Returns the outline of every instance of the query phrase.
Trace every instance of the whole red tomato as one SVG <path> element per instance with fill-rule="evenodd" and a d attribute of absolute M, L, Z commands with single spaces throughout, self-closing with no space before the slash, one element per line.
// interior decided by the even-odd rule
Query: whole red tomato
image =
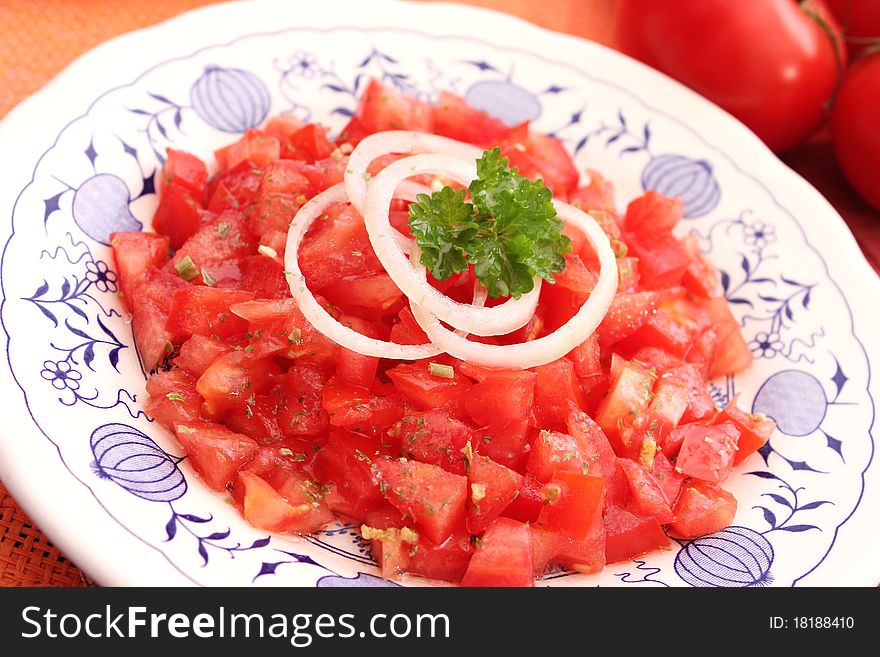
<path fill-rule="evenodd" d="M 850 57 L 853 58 L 874 43 L 880 43 L 880 0 L 825 0 L 840 25 L 847 42 L 847 46 Z"/>
<path fill-rule="evenodd" d="M 781 152 L 801 142 L 816 129 L 824 117 L 839 74 L 845 65 L 846 53 L 837 23 L 821 0 L 619 0 L 616 16 L 616 37 L 622 51 L 672 76 L 713 101 L 745 123 L 774 151 Z"/>
<path fill-rule="evenodd" d="M 839 89 L 832 115 L 832 137 L 837 159 L 846 177 L 857 191 L 876 209 L 880 211 L 880 124 L 880 110 L 877 105 L 880 100 L 880 53 L 857 60 L 849 69 Z"/>

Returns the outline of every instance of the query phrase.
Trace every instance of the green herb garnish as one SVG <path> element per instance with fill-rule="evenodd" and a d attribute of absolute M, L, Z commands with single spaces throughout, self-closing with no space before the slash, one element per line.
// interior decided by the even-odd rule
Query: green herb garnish
<path fill-rule="evenodd" d="M 565 266 L 564 254 L 571 250 L 569 238 L 561 233 L 564 224 L 558 217 L 551 200 L 553 196 L 541 180 L 533 181 L 519 175 L 517 167 L 510 168 L 508 160 L 497 147 L 485 152 L 477 161 L 477 177 L 468 188 L 455 190 L 447 186 L 429 196 L 425 194 L 417 195 L 417 202 L 409 205 L 409 224 L 417 243 L 422 250 L 421 261 L 436 279 L 444 280 L 473 266 L 476 275 L 492 298 L 511 296 L 518 298 L 533 289 L 535 277 L 540 277 L 554 284 L 553 274 L 562 271 Z M 470 193 L 471 201 L 466 201 L 466 190 Z"/>

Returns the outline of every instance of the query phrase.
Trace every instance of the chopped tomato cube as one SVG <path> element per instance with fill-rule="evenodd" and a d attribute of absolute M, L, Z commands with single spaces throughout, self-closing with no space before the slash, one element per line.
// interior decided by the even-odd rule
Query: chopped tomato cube
<path fill-rule="evenodd" d="M 531 537 L 528 525 L 511 519 L 502 517 L 496 519 L 488 528 L 479 541 L 461 582 L 463 586 L 478 587 L 495 587 L 532 586 L 534 582 L 532 574 L 533 561 Z"/>

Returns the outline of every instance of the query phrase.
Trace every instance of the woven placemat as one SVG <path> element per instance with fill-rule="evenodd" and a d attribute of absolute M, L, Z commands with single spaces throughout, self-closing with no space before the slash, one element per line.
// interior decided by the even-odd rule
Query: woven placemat
<path fill-rule="evenodd" d="M 31 521 L 10 495 L 4 485 L 0 481 L 0 586 L 23 586 L 27 587 L 52 586 L 90 586 L 91 582 L 72 562 L 65 557 Z"/>

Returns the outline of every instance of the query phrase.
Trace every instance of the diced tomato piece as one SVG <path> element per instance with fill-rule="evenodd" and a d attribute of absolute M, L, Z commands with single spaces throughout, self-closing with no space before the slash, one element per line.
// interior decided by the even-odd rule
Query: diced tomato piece
<path fill-rule="evenodd" d="M 524 522 L 532 522 L 536 521 L 543 506 L 541 498 L 541 491 L 544 484 L 536 479 L 531 474 L 525 474 L 519 494 L 502 513 L 503 516 L 508 517 Z"/>
<path fill-rule="evenodd" d="M 249 129 L 239 141 L 215 151 L 215 157 L 220 171 L 228 171 L 243 163 L 249 163 L 261 167 L 267 165 L 281 156 L 280 142 L 277 138 L 262 131 Z"/>
<path fill-rule="evenodd" d="M 282 143 L 292 135 L 302 128 L 305 124 L 301 121 L 291 114 L 286 113 L 271 117 L 264 126 L 263 130 L 266 134 L 274 137 Z"/>
<path fill-rule="evenodd" d="M 671 522 L 673 516 L 671 507 L 663 489 L 651 473 L 642 465 L 626 458 L 618 459 L 617 464 L 624 474 L 630 489 L 630 503 L 635 511 L 640 515 L 652 517 L 660 524 Z"/>
<path fill-rule="evenodd" d="M 353 208 L 346 208 L 336 216 L 328 215 L 329 226 L 315 237 L 307 237 L 300 249 L 299 264 L 311 290 L 320 291 L 331 283 L 346 278 L 381 272 L 382 268 L 373 250 L 362 219 Z"/>
<path fill-rule="evenodd" d="M 176 290 L 189 286 L 187 283 L 175 275 L 164 272 L 149 266 L 134 282 L 126 293 L 126 302 L 132 314 L 132 329 L 136 345 L 144 370 L 148 372 L 155 368 L 162 360 L 173 352 L 172 336 L 165 328 L 172 296 Z"/>
<path fill-rule="evenodd" d="M 537 375 L 533 372 L 525 370 L 495 370 L 477 367 L 464 363 L 460 369 L 462 373 L 478 380 L 464 398 L 464 407 L 474 422 L 482 426 L 497 425 L 527 418 L 533 399 Z"/>
<path fill-rule="evenodd" d="M 490 116 L 484 111 L 478 110 L 472 107 L 461 97 L 446 91 L 441 91 L 436 105 L 433 110 L 433 128 L 436 133 L 461 141 L 488 147 L 493 146 L 509 132 L 508 126 L 500 120 Z"/>
<path fill-rule="evenodd" d="M 463 525 L 457 527 L 446 541 L 438 545 L 432 542 L 425 537 L 421 537 L 416 546 L 409 547 L 407 572 L 432 579 L 436 579 L 452 582 L 460 582 L 467 568 L 474 550 L 469 533 Z"/>
<path fill-rule="evenodd" d="M 352 146 L 356 146 L 362 139 L 370 134 L 360 119 L 356 116 L 352 116 L 348 123 L 340 132 L 336 140 L 337 144 L 341 145 L 346 143 Z"/>
<path fill-rule="evenodd" d="M 649 236 L 641 233 L 624 233 L 624 240 L 628 247 L 628 253 L 639 259 L 639 282 L 643 287 L 654 290 L 672 287 L 680 284 L 690 263 L 688 255 L 681 243 L 674 236 L 666 234 Z"/>
<path fill-rule="evenodd" d="M 686 361 L 694 366 L 704 378 L 708 378 L 710 372 L 714 366 L 715 360 L 721 345 L 720 332 L 717 326 L 708 325 L 702 330 L 693 341 L 686 355 Z"/>
<path fill-rule="evenodd" d="M 568 471 L 557 471 L 552 478 L 542 489 L 541 495 L 544 505 L 539 514 L 537 524 L 562 534 L 576 541 L 585 539 L 593 524 L 596 513 L 602 510 L 604 503 L 604 478 Z"/>
<path fill-rule="evenodd" d="M 168 236 L 141 232 L 115 232 L 110 234 L 110 241 L 113 251 L 116 272 L 118 276 L 120 287 L 123 293 L 130 294 L 133 289 L 134 282 L 148 267 L 161 268 L 168 259 L 168 254 L 170 242 Z"/>
<path fill-rule="evenodd" d="M 594 445 L 580 433 L 577 437 L 565 433 L 543 430 L 535 440 L 532 446 L 527 465 L 527 471 L 541 482 L 548 482 L 558 471 L 568 471 L 578 473 L 588 472 L 599 457 Z"/>
<path fill-rule="evenodd" d="M 186 188 L 201 202 L 205 193 L 205 188 L 208 177 L 207 167 L 201 159 L 185 151 L 168 148 L 161 181 L 160 190 L 162 194 L 167 186 L 173 184 Z"/>
<path fill-rule="evenodd" d="M 188 286 L 175 292 L 172 298 L 166 328 L 175 338 L 184 339 L 196 334 L 221 338 L 230 338 L 237 335 L 243 335 L 248 329 L 247 321 L 231 313 L 230 306 L 250 300 L 254 297 L 250 292 L 201 286 Z"/>
<path fill-rule="evenodd" d="M 613 184 L 593 169 L 586 169 L 590 180 L 588 185 L 579 187 L 569 195 L 569 203 L 585 211 L 598 211 L 608 213 L 614 213 L 616 209 Z M 611 237 L 619 236 L 619 230 L 617 234 Z"/>
<path fill-rule="evenodd" d="M 472 385 L 468 378 L 454 369 L 452 378 L 446 378 L 431 373 L 429 363 L 421 361 L 416 363 L 405 363 L 388 370 L 387 374 L 397 389 L 419 409 L 434 409 L 441 408 L 452 409 L 457 408 L 463 399 L 471 394 Z"/>
<path fill-rule="evenodd" d="M 392 430 L 400 443 L 401 453 L 422 462 L 438 465 L 452 473 L 466 475 L 465 458 L 463 452 L 471 433 L 470 428 L 443 410 L 436 409 L 423 412 L 417 412 L 406 416 Z"/>
<path fill-rule="evenodd" d="M 529 429 L 528 423 L 524 418 L 501 423 L 491 424 L 476 430 L 473 434 L 473 446 L 476 451 L 507 467 L 519 472 L 523 472 L 528 455 Z"/>
<path fill-rule="evenodd" d="M 189 422 L 176 425 L 175 432 L 177 439 L 186 451 L 189 462 L 210 488 L 217 491 L 225 491 L 227 484 L 234 479 L 236 471 L 251 459 L 258 446 L 256 442 L 247 436 L 236 433 L 219 424 Z"/>
<path fill-rule="evenodd" d="M 245 351 L 232 351 L 218 357 L 205 371 L 197 381 L 196 388 L 205 400 L 204 410 L 210 416 L 216 418 L 234 407 L 243 405 L 251 394 L 260 394 L 265 392 L 272 386 L 272 378 L 278 371 L 278 367 L 267 358 L 254 360 Z"/>
<path fill-rule="evenodd" d="M 259 191 L 260 195 L 276 193 L 290 194 L 295 196 L 302 195 L 310 196 L 314 193 L 309 180 L 304 172 L 307 165 L 301 161 L 288 159 L 279 159 L 268 164 L 264 169 L 264 174 L 261 180 Z"/>
<path fill-rule="evenodd" d="M 638 258 L 625 256 L 617 258 L 618 274 L 619 278 L 618 289 L 618 294 L 637 292 L 639 287 L 639 262 Z"/>
<path fill-rule="evenodd" d="M 492 521 L 502 513 L 519 494 L 523 481 L 522 475 L 480 454 L 475 454 L 470 461 L 468 470 L 469 498 L 467 526 L 471 533 L 478 534 L 485 530 Z"/>
<path fill-rule="evenodd" d="M 617 375 L 613 374 L 615 367 L 612 363 L 612 380 L 608 395 L 600 404 L 596 414 L 596 421 L 609 438 L 616 441 L 625 449 L 630 448 L 632 435 L 626 430 L 644 423 L 648 404 L 652 396 L 656 374 L 631 361 L 626 361 L 616 355 L 613 357 L 619 364 Z"/>
<path fill-rule="evenodd" d="M 616 464 L 617 457 L 607 437 L 599 425 L 585 413 L 576 408 L 572 408 L 567 419 L 567 426 L 569 434 L 582 446 L 582 452 L 589 464 L 588 473 L 594 475 L 601 476 L 606 479 L 606 485 L 609 496 L 614 492 L 613 483 L 614 475 L 617 471 Z"/>
<path fill-rule="evenodd" d="M 292 220 L 306 199 L 306 195 L 282 192 L 261 192 L 256 204 L 247 213 L 248 227 L 255 236 L 260 236 L 260 243 L 265 245 L 266 241 L 261 237 L 275 231 L 282 232 L 285 236 Z"/>
<path fill-rule="evenodd" d="M 178 356 L 173 361 L 175 365 L 195 378 L 200 377 L 213 361 L 229 350 L 229 346 L 215 338 L 201 335 L 193 335 L 181 345 Z"/>
<path fill-rule="evenodd" d="M 690 387 L 679 379 L 662 375 L 657 379 L 653 396 L 650 401 L 647 412 L 647 421 L 649 429 L 656 440 L 660 441 L 673 429 L 680 423 L 689 405 L 691 392 Z"/>
<path fill-rule="evenodd" d="M 573 349 L 567 357 L 573 361 L 576 376 L 580 378 L 588 377 L 602 374 L 601 357 L 600 349 L 597 335 L 594 332 L 588 339 Z"/>
<path fill-rule="evenodd" d="M 684 478 L 680 473 L 676 471 L 673 465 L 665 455 L 660 451 L 655 454 L 651 470 L 655 479 L 663 491 L 665 497 L 669 504 L 674 506 L 680 492 Z"/>
<path fill-rule="evenodd" d="M 529 525 L 532 542 L 533 568 L 533 576 L 537 578 L 544 574 L 548 566 L 569 544 L 571 540 L 554 531 L 549 530 L 534 524 Z"/>
<path fill-rule="evenodd" d="M 683 287 L 698 297 L 709 298 L 718 297 L 721 293 L 720 278 L 717 268 L 713 265 L 702 255 L 697 237 L 693 235 L 687 235 L 681 241 L 690 261 L 682 280 Z"/>
<path fill-rule="evenodd" d="M 348 156 L 343 157 L 332 157 L 320 160 L 310 165 L 306 165 L 304 172 L 316 192 L 323 191 L 333 185 L 343 182 L 345 172 L 348 167 Z"/>
<path fill-rule="evenodd" d="M 362 433 L 371 434 L 386 429 L 401 419 L 404 414 L 404 400 L 393 388 L 379 386 L 369 389 L 344 384 L 332 378 L 324 387 L 322 393 L 322 404 L 329 417 L 330 425 L 345 428 Z"/>
<path fill-rule="evenodd" d="M 703 426 L 694 424 L 689 426 L 678 454 L 676 464 L 678 471 L 685 475 L 716 484 L 723 482 L 729 475 L 733 466 L 739 436 L 739 432 L 733 423 L 727 422 L 716 426 Z"/>
<path fill-rule="evenodd" d="M 280 427 L 277 411 L 279 402 L 269 394 L 262 393 L 247 396 L 243 404 L 237 405 L 230 409 L 223 419 L 224 424 L 235 432 L 249 436 L 262 445 L 269 445 L 277 443 L 284 439 L 284 435 Z"/>
<path fill-rule="evenodd" d="M 291 475 L 278 491 L 256 474 L 244 470 L 238 473 L 238 482 L 243 488 L 242 512 L 246 520 L 254 526 L 268 531 L 310 533 L 318 530 L 334 520 L 334 516 L 321 497 L 320 491 L 313 482 L 302 475 Z"/>
<path fill-rule="evenodd" d="M 365 437 L 342 430 L 332 430 L 328 438 L 320 443 L 321 448 L 314 460 L 314 472 L 321 482 L 332 485 L 334 490 L 343 498 L 345 504 L 333 506 L 334 510 L 342 512 L 359 519 L 364 519 L 368 511 L 382 504 L 383 498 L 371 472 L 371 464 L 378 459 L 376 442 Z M 367 518 L 369 526 L 376 526 L 375 520 Z"/>
<path fill-rule="evenodd" d="M 562 536 L 565 540 L 561 548 L 553 560 L 558 563 L 575 571 L 588 574 L 600 571 L 605 565 L 605 543 L 606 535 L 604 521 L 603 506 L 599 505 L 594 509 L 592 521 L 585 537 L 579 540 L 575 540 Z"/>
<path fill-rule="evenodd" d="M 660 525 L 654 518 L 639 516 L 628 511 L 611 506 L 605 509 L 605 528 L 606 532 L 605 551 L 605 556 L 607 563 L 612 563 L 629 560 L 655 550 L 668 547 L 669 540 Z"/>
<path fill-rule="evenodd" d="M 647 320 L 628 340 L 628 344 L 636 348 L 655 347 L 675 356 L 683 358 L 691 347 L 697 333 L 697 328 L 692 320 L 687 319 L 660 306 Z"/>
<path fill-rule="evenodd" d="M 719 531 L 729 526 L 733 520 L 737 507 L 736 499 L 731 494 L 717 486 L 697 481 L 692 481 L 684 486 L 674 510 L 674 520 L 668 527 L 669 534 L 675 538 L 692 539 Z"/>
<path fill-rule="evenodd" d="M 638 233 L 644 235 L 655 235 L 668 234 L 683 217 L 684 213 L 684 205 L 682 200 L 678 198 L 669 198 L 653 190 L 649 190 L 629 203 L 623 221 L 623 229 L 628 232 Z"/>
<path fill-rule="evenodd" d="M 303 363 L 292 366 L 280 380 L 279 386 L 273 391 L 276 406 L 279 425 L 285 434 L 291 436 L 318 436 L 323 434 L 329 426 L 329 418 L 322 405 L 322 389 L 328 377 L 321 369 Z"/>
<path fill-rule="evenodd" d="M 455 528 L 464 519 L 467 494 L 467 478 L 447 472 L 438 466 L 405 459 L 379 459 L 374 462 L 374 476 L 378 479 L 380 491 L 388 501 L 409 517 L 413 518 L 419 528 L 430 541 L 441 544 L 450 536 Z"/>
<path fill-rule="evenodd" d="M 619 294 L 613 300 L 605 317 L 600 324 L 596 331 L 599 337 L 599 343 L 603 348 L 614 344 L 633 334 L 640 329 L 656 310 L 660 302 L 660 294 L 652 291 L 627 294 Z"/>
<path fill-rule="evenodd" d="M 152 222 L 153 229 L 157 232 L 168 236 L 172 249 L 179 249 L 202 225 L 203 210 L 201 202 L 189 188 L 171 182 L 164 188 Z"/>
<path fill-rule="evenodd" d="M 461 582 L 463 586 L 476 587 L 497 587 L 532 586 L 534 582 L 532 574 L 533 561 L 531 537 L 528 525 L 508 518 L 499 517 L 491 524 L 480 540 Z"/>
<path fill-rule="evenodd" d="M 254 254 L 258 245 L 256 239 L 247 226 L 242 214 L 234 211 L 227 211 L 207 222 L 200 222 L 198 229 L 177 251 L 171 261 L 166 266 L 166 270 L 174 272 L 181 265 L 181 261 L 188 258 L 195 267 L 195 272 L 200 276 L 202 268 L 220 265 L 226 261 Z"/>
<path fill-rule="evenodd" d="M 262 168 L 249 160 L 245 160 L 227 170 L 221 167 L 221 173 L 209 180 L 206 190 L 208 200 L 207 210 L 219 213 L 230 210 L 243 211 L 253 204 L 261 185 L 264 172 Z"/>
<path fill-rule="evenodd" d="M 353 313 L 366 317 L 383 317 L 396 314 L 404 295 L 396 285 L 386 273 L 382 272 L 340 279 L 331 283 L 322 289 L 322 294 L 332 303 L 343 308 L 346 312 Z"/>
<path fill-rule="evenodd" d="M 172 430 L 176 424 L 200 420 L 200 409 L 203 401 L 200 395 L 195 391 L 195 379 L 184 371 L 180 369 L 154 373 L 147 379 L 146 388 L 149 397 L 144 405 L 144 411 L 162 425 Z"/>
<path fill-rule="evenodd" d="M 716 358 L 709 371 L 710 378 L 738 373 L 746 369 L 751 365 L 753 358 L 752 353 L 741 333 L 739 322 L 733 316 L 726 298 L 720 297 L 708 301 L 705 307 L 709 312 L 711 321 L 719 330 L 720 344 Z"/>
<path fill-rule="evenodd" d="M 737 450 L 732 464 L 736 466 L 767 443 L 776 427 L 776 423 L 771 419 L 761 413 L 750 414 L 737 407 L 737 398 L 736 395 L 720 413 L 715 417 L 714 424 L 719 425 L 726 423 L 732 423 L 740 433 L 737 443 Z"/>
<path fill-rule="evenodd" d="M 694 366 L 690 364 L 685 364 L 673 368 L 664 373 L 664 380 L 671 382 L 677 382 L 685 386 L 689 391 L 689 400 L 687 410 L 680 421 L 684 423 L 702 420 L 715 414 L 715 405 L 707 389 L 706 383 Z"/>
<path fill-rule="evenodd" d="M 534 406 L 536 413 L 539 427 L 546 428 L 556 426 L 564 426 L 572 405 L 578 408 L 583 408 L 584 402 L 578 383 L 574 365 L 571 361 L 565 358 L 561 358 L 546 365 L 535 367 L 536 376 L 534 394 Z"/>
<path fill-rule="evenodd" d="M 261 255 L 252 255 L 241 258 L 237 262 L 240 278 L 235 287 L 253 292 L 258 299 L 278 299 L 290 297 L 290 289 L 284 274 L 284 267 L 274 259 Z"/>
<path fill-rule="evenodd" d="M 334 145 L 326 138 L 327 129 L 315 124 L 307 124 L 298 131 L 292 134 L 285 145 L 286 151 L 294 153 L 293 158 L 311 162 L 328 158 L 334 150 Z"/>
<path fill-rule="evenodd" d="M 408 306 L 404 306 L 398 313 L 398 322 L 393 325 L 390 334 L 390 340 L 398 344 L 425 344 L 429 341 L 426 335 L 416 322 L 412 313 Z"/>
<path fill-rule="evenodd" d="M 530 131 L 527 122 L 511 129 L 506 139 L 499 143 L 503 154 L 509 158 L 511 166 L 517 166 L 520 174 L 531 179 L 542 179 L 555 196 L 566 196 L 578 186 L 579 174 L 567 150 L 557 138 Z"/>
<path fill-rule="evenodd" d="M 372 78 L 360 99 L 355 113 L 366 130 L 371 133 L 389 130 L 409 130 L 431 132 L 433 125 L 433 112 L 431 107 L 422 101 L 404 95 L 392 87 Z"/>
<path fill-rule="evenodd" d="M 341 346 L 336 353 L 336 374 L 338 381 L 344 384 L 369 388 L 374 381 L 379 363 L 379 358 L 363 354 Z M 379 334 L 374 325 L 367 321 L 356 317 L 343 316 L 338 319 L 342 324 L 361 334 L 371 338 L 378 338 Z"/>
<path fill-rule="evenodd" d="M 379 564 L 382 576 L 389 579 L 397 576 L 407 571 L 409 567 L 410 555 L 416 548 L 419 542 L 419 534 L 408 527 L 390 527 L 384 530 L 379 530 L 369 525 L 361 526 L 361 536 L 371 541 L 371 553 Z"/>

